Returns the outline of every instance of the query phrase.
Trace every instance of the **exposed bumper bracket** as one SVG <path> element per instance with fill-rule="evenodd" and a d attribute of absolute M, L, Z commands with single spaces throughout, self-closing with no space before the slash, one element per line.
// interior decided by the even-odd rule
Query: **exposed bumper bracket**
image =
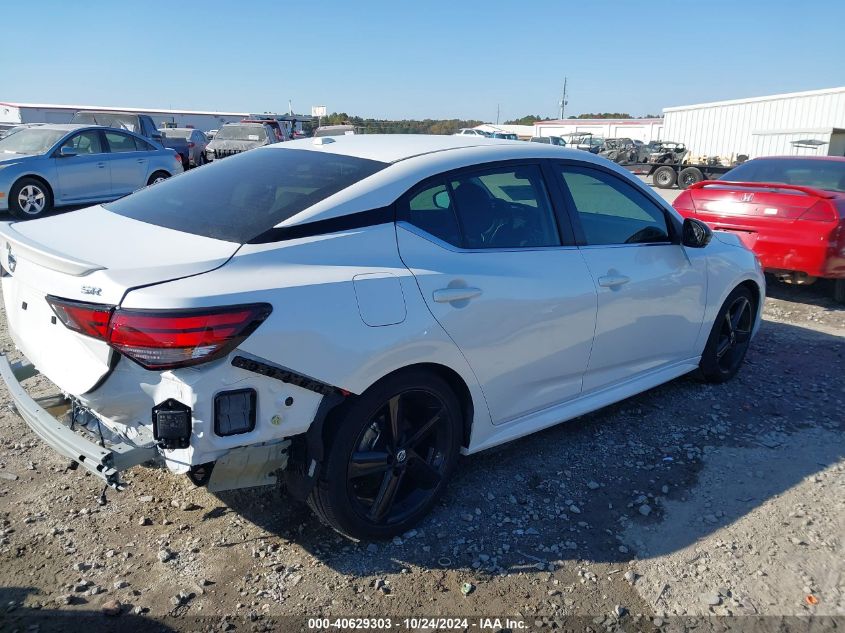
<path fill-rule="evenodd" d="M 31 364 L 18 362 L 11 364 L 4 355 L 0 355 L 0 376 L 7 387 L 18 412 L 34 433 L 57 452 L 82 466 L 114 488 L 121 487 L 119 473 L 131 467 L 156 458 L 158 454 L 155 447 L 140 447 L 125 443 L 113 443 L 103 447 L 76 433 L 41 407 L 23 388 L 20 381 L 40 373 Z"/>

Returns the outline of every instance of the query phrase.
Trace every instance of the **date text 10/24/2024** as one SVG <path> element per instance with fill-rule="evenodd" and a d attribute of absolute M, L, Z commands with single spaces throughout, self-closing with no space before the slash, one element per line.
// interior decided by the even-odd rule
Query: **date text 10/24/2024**
<path fill-rule="evenodd" d="M 455 618 L 434 617 L 380 618 L 353 617 L 351 618 L 308 618 L 307 623 L 308 629 L 317 631 L 324 630 L 397 630 L 401 631 L 434 630 L 457 630 L 464 631 L 470 629 L 482 631 L 498 631 L 503 629 L 515 631 L 527 629 L 527 624 L 524 620 L 495 617 Z"/>

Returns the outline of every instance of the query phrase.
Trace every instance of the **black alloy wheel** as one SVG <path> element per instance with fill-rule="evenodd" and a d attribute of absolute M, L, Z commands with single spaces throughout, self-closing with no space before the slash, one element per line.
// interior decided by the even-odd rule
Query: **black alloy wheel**
<path fill-rule="evenodd" d="M 379 383 L 363 394 L 334 420 L 335 431 L 320 481 L 311 493 L 309 503 L 323 521 L 338 531 L 356 538 L 386 538 L 407 530 L 427 513 L 444 489 L 456 463 L 461 437 L 461 417 L 459 402 L 447 384 L 437 376 L 414 370 Z"/>
<path fill-rule="evenodd" d="M 725 302 L 716 319 L 701 360 L 700 368 L 705 378 L 711 382 L 723 382 L 733 377 L 737 372 L 747 352 L 755 319 L 756 309 L 752 295 L 747 288 L 740 286 L 731 293 Z"/>

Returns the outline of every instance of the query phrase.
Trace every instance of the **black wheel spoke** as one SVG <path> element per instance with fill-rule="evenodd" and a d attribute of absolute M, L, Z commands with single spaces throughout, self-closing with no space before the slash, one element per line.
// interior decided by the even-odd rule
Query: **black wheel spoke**
<path fill-rule="evenodd" d="M 395 499 L 405 471 L 394 472 L 390 470 L 383 478 L 381 486 L 369 511 L 369 518 L 374 521 L 378 522 L 387 516 L 392 506 Z"/>
<path fill-rule="evenodd" d="M 716 352 L 717 359 L 720 359 L 731 349 L 732 345 L 730 338 L 727 338 L 719 342 Z"/>
<path fill-rule="evenodd" d="M 387 452 L 383 451 L 360 451 L 352 454 L 349 470 L 349 479 L 355 479 L 385 472 L 390 468 L 389 456 Z"/>
<path fill-rule="evenodd" d="M 749 330 L 741 330 L 737 329 L 735 333 L 737 343 L 740 344 L 747 342 L 750 338 L 750 334 L 751 334 Z"/>
<path fill-rule="evenodd" d="M 402 399 L 402 394 L 397 394 L 388 401 L 388 414 L 389 432 L 391 436 L 391 446 L 395 449 L 400 445 L 401 439 L 402 418 L 403 414 Z"/>
<path fill-rule="evenodd" d="M 433 430 L 436 424 L 441 420 L 444 413 L 443 409 L 441 408 L 426 422 L 414 432 L 412 436 L 401 445 L 407 448 L 413 448 L 429 433 Z"/>
<path fill-rule="evenodd" d="M 747 299 L 742 297 L 737 300 L 731 319 L 731 329 L 735 331 L 739 328 L 749 303 Z"/>
<path fill-rule="evenodd" d="M 407 469 L 408 475 L 421 487 L 425 489 L 433 489 L 440 483 L 442 476 L 438 470 L 417 454 L 412 452 L 409 457 Z"/>

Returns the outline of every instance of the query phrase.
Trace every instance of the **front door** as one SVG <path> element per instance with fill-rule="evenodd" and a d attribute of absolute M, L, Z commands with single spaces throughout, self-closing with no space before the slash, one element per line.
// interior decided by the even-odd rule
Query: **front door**
<path fill-rule="evenodd" d="M 618 383 L 642 373 L 695 357 L 695 345 L 702 323 L 706 301 L 706 262 L 701 252 L 691 252 L 680 245 L 676 227 L 665 209 L 620 176 L 602 168 L 558 163 L 556 168 L 582 244 L 581 251 L 592 276 L 598 296 L 598 311 L 593 348 L 584 382 L 584 392 Z"/>
<path fill-rule="evenodd" d="M 101 134 L 98 130 L 88 130 L 76 134 L 69 138 L 62 146 L 71 148 L 76 154 L 71 156 L 60 156 L 60 150 L 55 155 L 55 163 L 60 187 L 56 198 L 62 203 L 85 202 L 91 200 L 101 200 L 109 198 L 111 194 L 111 175 L 107 151 L 104 147 Z"/>
<path fill-rule="evenodd" d="M 431 312 L 466 357 L 482 386 L 494 424 L 500 424 L 578 396 L 592 343 L 596 312 L 596 292 L 583 258 L 567 233 L 559 230 L 540 168 L 535 164 L 509 165 L 486 170 L 451 173 L 428 181 L 400 201 L 397 235 L 401 257 L 414 275 Z"/>

